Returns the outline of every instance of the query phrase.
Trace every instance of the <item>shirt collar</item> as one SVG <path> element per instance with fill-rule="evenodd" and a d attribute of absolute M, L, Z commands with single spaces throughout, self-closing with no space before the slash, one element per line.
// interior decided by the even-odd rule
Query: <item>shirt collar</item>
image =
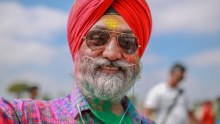
<path fill-rule="evenodd" d="M 73 118 L 76 118 L 79 113 L 79 111 L 77 107 L 77 103 L 81 112 L 87 110 L 89 110 L 89 106 L 88 102 L 81 92 L 79 88 L 74 88 L 73 92 L 72 90 L 70 97 L 71 97 L 70 101 L 71 99 L 71 102 L 73 110 Z"/>
<path fill-rule="evenodd" d="M 90 110 L 88 101 L 86 99 L 83 95 L 79 88 L 75 88 L 71 93 L 70 98 L 71 96 L 71 102 L 73 110 L 73 118 L 76 118 L 79 113 L 79 111 L 77 107 L 77 103 L 79 106 L 79 108 L 81 112 L 85 111 L 86 110 Z M 140 116 L 135 108 L 135 107 L 131 101 L 127 96 L 125 96 L 122 101 L 122 105 L 125 111 L 126 110 L 128 106 L 129 107 L 126 114 L 126 115 L 130 116 L 134 119 L 139 122 L 141 121 L 141 117 Z M 130 102 L 132 104 L 129 106 Z"/>

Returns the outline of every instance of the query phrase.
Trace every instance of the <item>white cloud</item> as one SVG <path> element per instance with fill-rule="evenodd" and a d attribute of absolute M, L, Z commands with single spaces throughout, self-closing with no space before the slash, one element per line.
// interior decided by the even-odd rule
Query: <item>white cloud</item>
<path fill-rule="evenodd" d="M 218 97 L 220 93 L 219 88 L 219 79 L 217 79 L 217 80 L 211 77 L 207 77 L 212 80 L 209 81 L 211 82 L 206 82 L 201 76 L 195 73 L 188 73 L 187 76 L 186 81 L 183 82 L 183 83 L 186 93 L 192 102 L 194 102 L 198 100 L 214 100 Z M 210 92 L 205 92 L 207 91 L 212 91 Z"/>
<path fill-rule="evenodd" d="M 220 67 L 220 56 L 219 58 L 220 52 L 220 48 L 216 49 L 212 49 L 208 51 L 202 52 L 194 55 L 188 58 L 186 58 L 188 64 L 194 67 L 209 67 L 211 66 L 216 67 Z"/>
<path fill-rule="evenodd" d="M 1 18 L 0 23 L 0 36 L 14 36 L 26 38 L 30 38 L 47 37 L 56 32 L 63 31 L 65 31 L 66 24 L 67 18 L 67 13 L 53 9 L 48 8 L 40 6 L 32 8 L 25 7 L 17 3 L 9 2 L 5 2 L 0 4 L 0 14 Z"/>
<path fill-rule="evenodd" d="M 0 49 L 0 64 L 3 65 L 18 66 L 18 65 L 31 63 L 43 65 L 48 64 L 55 56 L 56 58 L 56 53 L 58 52 L 56 49 L 48 46 L 43 45 L 37 42 L 18 42 L 14 41 L 6 40 L 0 38 L 1 42 Z"/>
<path fill-rule="evenodd" d="M 167 1 L 161 0 L 147 0 L 151 8 L 152 13 L 153 17 L 153 22 L 155 33 L 168 33 L 172 32 L 181 31 L 193 33 L 215 33 L 216 31 L 220 31 L 220 20 L 219 13 L 220 9 L 218 5 L 220 5 L 220 1 L 218 0 L 208 0 L 203 1 L 199 0 L 187 0 L 181 1 L 165 0 Z"/>
<path fill-rule="evenodd" d="M 15 2 L 4 2 L 0 4 L 0 42 L 0 62 L 1 66 L 9 65 L 10 66 L 14 65 L 16 66 L 24 64 L 32 63 L 42 65 L 48 64 L 50 62 L 56 57 L 62 48 L 56 48 L 50 45 L 48 42 L 52 42 L 53 37 L 57 35 L 55 33 L 64 32 L 66 27 L 67 13 L 55 9 L 47 8 L 42 6 L 32 7 L 27 7 Z"/>
<path fill-rule="evenodd" d="M 155 54 L 152 54 L 148 53 L 144 55 L 142 59 L 141 57 L 141 60 L 142 64 L 148 65 L 152 64 L 156 64 L 162 59 L 160 58 Z"/>

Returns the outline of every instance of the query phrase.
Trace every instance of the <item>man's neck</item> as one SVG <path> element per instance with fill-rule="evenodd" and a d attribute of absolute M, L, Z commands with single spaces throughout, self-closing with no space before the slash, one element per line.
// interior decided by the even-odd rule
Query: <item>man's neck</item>
<path fill-rule="evenodd" d="M 124 113 L 124 109 L 121 103 L 119 102 L 121 101 L 117 102 L 105 101 L 99 100 L 95 100 L 87 99 L 89 103 L 92 108 L 93 109 L 97 111 L 111 111 L 113 114 L 118 115 L 122 115 Z"/>
<path fill-rule="evenodd" d="M 171 80 L 168 80 L 168 86 L 171 88 L 176 88 L 177 87 L 177 83 L 175 83 Z"/>
<path fill-rule="evenodd" d="M 111 108 L 110 108 L 112 112 L 116 115 L 122 115 L 124 113 L 124 109 L 121 103 L 120 102 L 118 103 L 113 103 L 111 104 Z"/>

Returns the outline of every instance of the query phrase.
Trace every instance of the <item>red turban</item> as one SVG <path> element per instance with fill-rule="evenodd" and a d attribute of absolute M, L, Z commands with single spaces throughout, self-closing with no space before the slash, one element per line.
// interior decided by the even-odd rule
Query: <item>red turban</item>
<path fill-rule="evenodd" d="M 83 39 L 83 38 L 87 32 L 104 14 L 108 9 L 111 6 L 120 14 L 130 27 L 134 33 L 134 34 L 138 39 L 138 43 L 141 47 L 139 48 L 138 53 L 139 57 L 141 57 L 142 56 L 147 45 L 149 40 L 152 28 L 152 20 L 150 11 L 148 6 L 145 0 L 76 0 L 70 12 L 69 17 L 67 29 L 67 33 L 69 44 L 69 45 L 73 59 L 74 59 L 76 53 L 79 49 L 82 43 Z"/>

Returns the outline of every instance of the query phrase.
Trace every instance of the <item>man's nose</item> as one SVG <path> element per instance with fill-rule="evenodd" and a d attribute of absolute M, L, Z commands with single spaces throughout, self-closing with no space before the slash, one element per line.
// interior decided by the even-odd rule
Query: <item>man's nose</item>
<path fill-rule="evenodd" d="M 109 44 L 107 44 L 107 45 L 103 51 L 102 56 L 109 59 L 110 60 L 116 60 L 121 59 L 122 56 L 121 51 L 117 43 L 117 36 L 112 36 L 110 40 Z"/>

